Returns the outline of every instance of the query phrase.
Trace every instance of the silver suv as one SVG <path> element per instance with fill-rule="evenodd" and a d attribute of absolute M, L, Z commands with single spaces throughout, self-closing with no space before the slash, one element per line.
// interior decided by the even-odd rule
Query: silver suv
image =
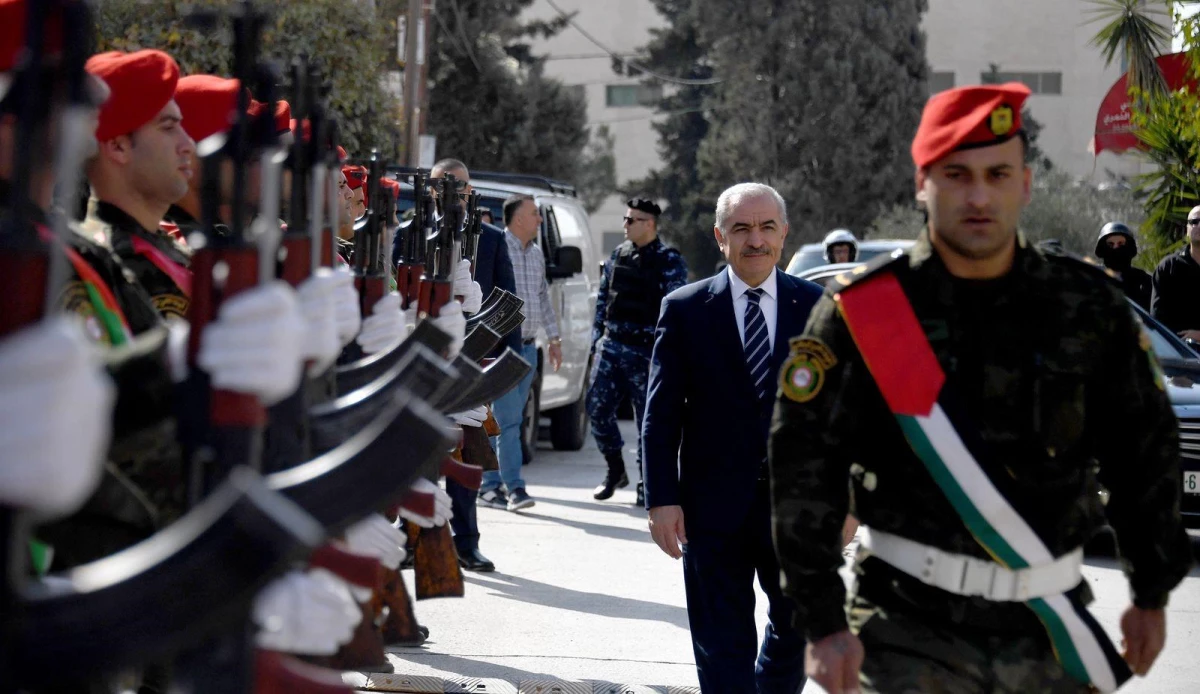
<path fill-rule="evenodd" d="M 472 186 L 481 196 L 480 202 L 491 210 L 498 226 L 503 226 L 502 206 L 505 199 L 516 194 L 532 195 L 544 220 L 537 240 L 545 255 L 551 299 L 558 317 L 562 342 L 563 362 L 558 373 L 544 368 L 547 340 L 543 330 L 537 337 L 538 359 L 522 432 L 526 463 L 532 459 L 542 429 L 541 418 L 548 418 L 548 437 L 554 448 L 561 450 L 579 450 L 585 443 L 588 430 L 586 399 L 590 369 L 589 357 L 592 325 L 599 279 L 599 263 L 587 214 L 572 185 L 540 177 L 479 171 L 471 171 Z"/>

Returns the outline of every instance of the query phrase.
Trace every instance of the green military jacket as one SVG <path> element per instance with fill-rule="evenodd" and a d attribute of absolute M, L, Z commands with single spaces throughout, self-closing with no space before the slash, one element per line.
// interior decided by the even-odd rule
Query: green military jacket
<path fill-rule="evenodd" d="M 775 536 L 786 591 L 798 604 L 800 624 L 812 640 L 846 628 L 840 533 L 844 517 L 851 512 L 865 525 L 955 553 L 989 558 L 913 452 L 873 380 L 834 300 L 836 292 L 877 272 L 893 272 L 907 296 L 962 411 L 974 423 L 989 455 L 980 462 L 990 479 L 1057 557 L 1083 544 L 1106 519 L 1117 532 L 1137 606 L 1159 608 L 1190 567 L 1190 546 L 1179 515 L 1180 477 L 1177 424 L 1147 338 L 1120 291 L 1103 272 L 1077 259 L 1044 255 L 1019 236 L 1013 268 L 1005 277 L 984 282 L 952 277 L 924 233 L 910 252 L 869 265 L 866 272 L 839 276 L 812 312 L 804 336 L 827 345 L 834 361 L 816 392 L 792 393 L 781 387 L 769 442 Z M 927 586 L 866 555 L 858 564 L 860 597 L 891 608 L 928 610 L 951 621 L 973 611 L 979 623 L 997 628 L 1039 628 L 1031 612 L 1020 603 L 989 603 L 981 598 L 955 596 Z M 1097 481 L 1112 493 L 1106 509 L 1099 500 Z"/>

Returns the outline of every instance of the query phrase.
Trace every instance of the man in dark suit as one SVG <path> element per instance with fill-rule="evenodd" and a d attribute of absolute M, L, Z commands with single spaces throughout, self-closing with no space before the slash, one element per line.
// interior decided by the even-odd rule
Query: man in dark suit
<path fill-rule="evenodd" d="M 453 517 L 450 522 L 460 562 L 465 569 L 483 572 L 495 571 L 495 565 L 478 550 L 479 536 L 476 508 L 477 494 L 447 477 L 446 492 L 451 497 Z M 485 223 L 482 227 L 474 269 L 474 281 L 479 284 L 485 299 L 496 286 L 515 294 L 516 290 L 512 264 L 502 230 Z M 459 194 L 463 205 L 471 191 L 469 172 L 465 164 L 457 159 L 444 159 L 434 164 L 429 178 L 435 179 L 450 175 L 467 184 Z M 495 349 L 492 356 L 497 356 L 506 347 L 520 350 L 519 331 L 513 331 Z M 393 263 L 398 262 L 400 255 L 400 233 L 393 240 Z"/>
<path fill-rule="evenodd" d="M 788 231 L 786 204 L 771 187 L 750 182 L 726 190 L 718 199 L 714 235 L 729 265 L 715 276 L 674 291 L 663 299 L 652 356 L 642 436 L 646 502 L 653 539 L 671 558 L 683 558 L 687 604 L 700 685 L 705 694 L 795 694 L 804 686 L 804 636 L 792 623 L 793 608 L 779 588 L 780 569 L 772 545 L 767 458 L 767 442 L 779 367 L 789 353 L 788 340 L 802 332 L 811 309 L 823 292 L 820 287 L 776 270 Z M 756 649 L 754 574 L 769 599 L 769 622 L 760 649 Z"/>

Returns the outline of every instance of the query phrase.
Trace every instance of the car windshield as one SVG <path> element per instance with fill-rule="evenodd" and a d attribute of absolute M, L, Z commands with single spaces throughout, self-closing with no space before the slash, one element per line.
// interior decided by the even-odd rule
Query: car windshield
<path fill-rule="evenodd" d="M 795 275 L 813 268 L 829 264 L 824 258 L 824 248 L 817 247 L 812 249 L 800 249 L 793 257 L 786 270 L 788 274 Z M 866 262 L 881 254 L 893 252 L 894 248 L 876 249 L 860 247 L 856 261 Z"/>
<path fill-rule="evenodd" d="M 1150 338 L 1153 351 L 1159 359 L 1196 359 L 1196 355 L 1189 352 L 1179 346 L 1176 341 L 1166 334 L 1166 328 L 1154 320 L 1147 320 L 1140 312 L 1134 311 L 1135 315 L 1145 328 Z"/>

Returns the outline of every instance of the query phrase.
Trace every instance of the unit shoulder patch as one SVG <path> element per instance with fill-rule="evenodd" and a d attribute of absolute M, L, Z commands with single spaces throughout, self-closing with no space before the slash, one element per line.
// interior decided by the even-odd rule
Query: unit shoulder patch
<path fill-rule="evenodd" d="M 836 364 L 837 360 L 831 349 L 819 339 L 804 337 L 790 339 L 790 354 L 780 371 L 780 389 L 784 396 L 795 402 L 803 403 L 811 400 L 817 396 L 825 383 L 827 370 Z"/>

